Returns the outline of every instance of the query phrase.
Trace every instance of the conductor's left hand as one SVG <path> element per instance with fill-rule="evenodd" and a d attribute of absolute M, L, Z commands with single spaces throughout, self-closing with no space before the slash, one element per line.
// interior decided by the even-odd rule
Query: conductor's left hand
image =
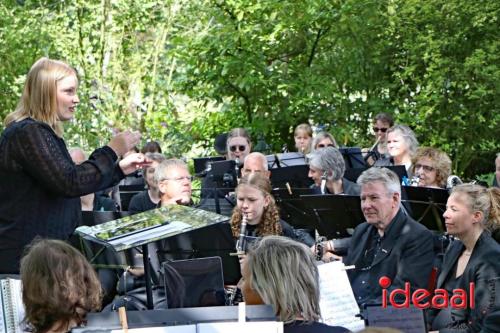
<path fill-rule="evenodd" d="M 135 153 L 129 155 L 123 159 L 119 162 L 119 165 L 123 173 L 126 175 L 133 173 L 135 171 L 140 168 L 146 167 L 151 165 L 152 161 L 146 158 L 144 154 L 140 153 Z"/>

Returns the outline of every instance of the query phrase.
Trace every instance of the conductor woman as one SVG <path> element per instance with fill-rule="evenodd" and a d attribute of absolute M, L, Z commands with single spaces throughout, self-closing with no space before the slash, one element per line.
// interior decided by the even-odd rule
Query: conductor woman
<path fill-rule="evenodd" d="M 133 154 L 118 162 L 119 157 L 140 141 L 140 134 L 128 131 L 118 134 L 112 138 L 108 145 L 94 151 L 88 160 L 79 165 L 73 163 L 63 140 L 61 122 L 72 119 L 79 101 L 77 94 L 78 82 L 76 71 L 64 62 L 42 58 L 34 63 L 27 76 L 22 96 L 15 111 L 8 115 L 4 121 L 6 127 L 0 138 L 0 257 L 2 261 L 0 273 L 18 273 L 20 258 L 24 247 L 37 236 L 65 240 L 71 235 L 80 222 L 80 196 L 110 187 L 117 183 L 127 174 L 148 163 L 142 154 Z"/>

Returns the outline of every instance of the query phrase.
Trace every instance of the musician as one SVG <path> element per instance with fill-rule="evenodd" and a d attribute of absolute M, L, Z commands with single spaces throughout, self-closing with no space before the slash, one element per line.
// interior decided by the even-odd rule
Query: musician
<path fill-rule="evenodd" d="M 343 241 L 343 245 L 348 247 L 347 254 L 343 259 L 345 265 L 355 265 L 356 268 L 348 272 L 350 281 L 358 304 L 371 303 L 380 303 L 382 290 L 378 283 L 381 276 L 388 276 L 392 282 L 389 291 L 395 288 L 403 288 L 406 281 L 410 283 L 412 290 L 419 288 L 427 288 L 429 277 L 434 262 L 433 235 L 428 229 L 405 214 L 401 208 L 401 188 L 398 176 L 392 171 L 386 168 L 370 168 L 362 173 L 357 181 L 361 188 L 361 207 L 366 221 L 356 227 L 349 243 Z M 329 241 L 323 244 L 326 250 L 336 252 L 335 241 Z"/>
<path fill-rule="evenodd" d="M 404 165 L 409 178 L 412 176 L 411 171 L 412 158 L 415 154 L 418 147 L 418 142 L 413 131 L 407 125 L 396 125 L 387 130 L 387 147 L 390 158 L 385 158 L 377 160 L 374 165 L 377 166 L 391 166 Z"/>
<path fill-rule="evenodd" d="M 495 173 L 495 177 L 493 182 L 493 186 L 498 187 L 500 187 L 500 153 L 497 153 L 497 156 L 495 160 L 495 168 L 496 172 Z"/>
<path fill-rule="evenodd" d="M 446 188 L 446 183 L 451 171 L 451 160 L 446 153 L 438 149 L 429 147 L 422 147 L 418 148 L 415 156 L 413 157 L 411 171 L 418 180 L 418 186 L 438 188 Z"/>
<path fill-rule="evenodd" d="M 387 113 L 379 113 L 373 118 L 372 129 L 375 136 L 375 143 L 370 152 L 374 156 L 366 161 L 371 165 L 377 160 L 390 157 L 388 153 L 387 146 L 387 133 L 388 129 L 394 125 L 394 121 L 391 115 Z"/>
<path fill-rule="evenodd" d="M 254 173 L 246 176 L 241 179 L 236 191 L 237 204 L 233 211 L 231 219 L 231 227 L 234 238 L 238 238 L 240 234 L 241 224 L 244 213 L 247 219 L 247 223 L 246 232 L 248 237 L 261 237 L 269 235 L 282 235 L 305 243 L 310 246 L 315 242 L 309 235 L 305 235 L 305 232 L 295 230 L 287 223 L 280 219 L 279 210 L 271 194 L 271 185 L 269 179 L 263 175 L 258 173 Z"/>
<path fill-rule="evenodd" d="M 262 173 L 265 177 L 270 178 L 270 172 L 268 169 L 268 165 L 266 156 L 259 152 L 253 152 L 246 156 L 243 166 L 241 170 L 242 177 L 246 176 L 252 173 Z"/>
<path fill-rule="evenodd" d="M 33 242 L 28 248 L 27 254 L 21 260 L 22 299 L 26 313 L 26 321 L 33 326 L 35 333 L 47 332 L 56 333 L 68 332 L 74 327 L 84 323 L 87 312 L 100 310 L 101 306 L 101 287 L 97 276 L 93 268 L 82 254 L 65 242 L 58 240 L 39 239 Z"/>
<path fill-rule="evenodd" d="M 465 184 L 454 186 L 447 202 L 447 207 L 444 215 L 447 232 L 459 239 L 453 242 L 447 250 L 438 278 L 436 287 L 446 289 L 451 297 L 454 289 L 469 290 L 469 284 L 474 282 L 475 288 L 474 301 L 476 307 L 461 309 L 452 308 L 440 309 L 433 309 L 429 311 L 428 322 L 431 329 L 441 332 L 479 332 L 483 327 L 483 322 L 494 308 L 498 309 L 500 305 L 500 282 L 500 246 L 491 236 L 489 231 L 500 228 L 500 190 L 496 188 L 485 188 L 478 185 Z M 495 329 L 489 328 L 493 331 L 500 332 L 500 322 L 496 321 Z"/>
<path fill-rule="evenodd" d="M 297 126 L 294 131 L 294 136 L 295 146 L 298 152 L 305 154 L 309 154 L 311 150 L 312 141 L 313 133 L 311 126 L 308 124 L 304 123 Z"/>
<path fill-rule="evenodd" d="M 342 155 L 338 149 L 333 147 L 326 147 L 324 148 L 318 149 L 308 155 L 309 163 L 309 172 L 308 176 L 313 179 L 314 183 L 313 188 L 317 194 L 335 194 L 358 195 L 360 194 L 360 186 L 343 177 L 345 170 L 345 163 Z M 324 190 L 323 192 L 322 185 L 324 183 Z"/>
<path fill-rule="evenodd" d="M 242 163 L 246 156 L 250 153 L 252 146 L 251 140 L 249 135 L 245 128 L 234 128 L 228 133 L 227 140 L 227 160 L 236 160 Z"/>
<path fill-rule="evenodd" d="M 192 205 L 191 195 L 192 197 L 192 177 L 185 162 L 178 159 L 167 159 L 160 163 L 156 168 L 154 175 L 154 180 L 156 181 L 160 194 L 160 200 L 159 207 L 171 204 Z"/>
<path fill-rule="evenodd" d="M 313 142 L 312 147 L 313 145 L 313 151 L 322 148 L 329 147 L 333 147 L 338 148 L 337 142 L 336 141 L 334 137 L 330 133 L 326 132 L 320 132 L 314 136 Z"/>
<path fill-rule="evenodd" d="M 255 247 L 249 252 L 244 261 L 242 271 L 243 281 L 242 290 L 245 302 L 250 305 L 265 304 L 272 305 L 280 321 L 284 322 L 284 333 L 290 333 L 300 332 L 305 333 L 349 332 L 346 328 L 329 326 L 319 322 L 321 317 L 319 303 L 320 294 L 319 287 L 319 275 L 314 258 L 306 246 L 287 238 L 276 236 L 268 236 L 257 242 Z"/>

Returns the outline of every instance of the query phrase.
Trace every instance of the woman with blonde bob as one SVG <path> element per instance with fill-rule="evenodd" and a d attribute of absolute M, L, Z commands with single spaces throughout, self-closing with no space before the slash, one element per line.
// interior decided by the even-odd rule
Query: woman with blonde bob
<path fill-rule="evenodd" d="M 288 333 L 301 332 L 348 332 L 348 330 L 341 327 L 334 327 L 319 323 L 321 317 L 319 303 L 320 294 L 319 287 L 319 276 L 314 257 L 308 247 L 295 241 L 280 236 L 268 236 L 261 239 L 248 253 L 243 263 L 243 269 L 242 273 L 243 279 L 242 291 L 244 299 L 247 304 L 265 304 L 272 305 L 279 320 L 285 323 L 284 332 Z"/>
<path fill-rule="evenodd" d="M 117 162 L 119 157 L 132 148 L 140 139 L 139 133 L 126 132 L 120 133 L 113 137 L 107 146 L 95 150 L 88 160 L 78 165 L 74 165 L 62 136 L 62 122 L 72 120 L 80 101 L 77 94 L 78 80 L 76 71 L 66 63 L 46 58 L 42 58 L 34 63 L 27 76 L 22 96 L 15 111 L 5 118 L 5 128 L 0 138 L 0 255 L 2 262 L 0 273 L 17 273 L 23 248 L 37 236 L 67 240 L 81 220 L 80 196 L 99 191 L 117 184 L 125 175 L 148 163 L 142 154 L 133 154 Z"/>
<path fill-rule="evenodd" d="M 86 314 L 91 311 L 98 311 L 101 306 L 101 287 L 96 273 L 83 255 L 67 243 L 57 240 L 35 240 L 29 248 L 27 253 L 21 261 L 21 275 L 23 290 L 22 295 L 26 313 L 26 320 L 34 329 L 34 333 L 51 333 L 68 332 L 72 328 L 84 323 Z"/>
<path fill-rule="evenodd" d="M 457 238 L 447 249 L 438 278 L 436 287 L 447 290 L 449 297 L 453 296 L 455 290 L 459 289 L 470 292 L 470 285 L 474 284 L 474 307 L 467 305 L 462 308 L 451 306 L 441 309 L 430 309 L 428 321 L 431 330 L 442 332 L 482 332 L 483 323 L 493 310 L 500 308 L 500 246 L 491 236 L 490 231 L 496 231 L 500 226 L 500 188 L 485 188 L 479 185 L 463 184 L 454 187 L 448 199 L 444 215 L 447 233 Z M 500 322 L 497 322 L 496 327 L 492 332 L 500 332 Z"/>

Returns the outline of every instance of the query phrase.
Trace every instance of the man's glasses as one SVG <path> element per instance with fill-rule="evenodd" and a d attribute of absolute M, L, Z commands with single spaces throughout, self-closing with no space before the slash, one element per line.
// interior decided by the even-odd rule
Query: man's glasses
<path fill-rule="evenodd" d="M 419 163 L 415 164 L 415 170 L 417 170 L 421 168 L 425 171 L 427 172 L 431 172 L 436 169 L 435 168 L 431 166 L 419 164 L 417 164 Z"/>
<path fill-rule="evenodd" d="M 162 181 L 167 180 L 173 181 L 180 182 L 184 180 L 193 181 L 194 177 L 192 176 L 185 176 L 183 177 L 167 178 L 163 178 Z"/>
<path fill-rule="evenodd" d="M 229 148 L 231 152 L 236 152 L 236 150 L 240 150 L 238 151 L 243 152 L 246 150 L 246 146 L 244 145 L 233 145 L 235 146 L 230 146 Z"/>
<path fill-rule="evenodd" d="M 372 128 L 375 133 L 379 132 L 379 131 L 383 133 L 387 132 L 388 128 L 382 128 L 374 127 Z"/>

